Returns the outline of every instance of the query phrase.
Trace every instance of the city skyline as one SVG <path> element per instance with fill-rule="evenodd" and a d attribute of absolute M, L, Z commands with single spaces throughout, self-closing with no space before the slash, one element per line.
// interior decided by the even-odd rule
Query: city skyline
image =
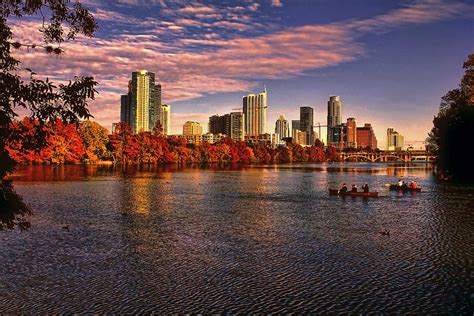
<path fill-rule="evenodd" d="M 163 102 L 172 105 L 171 134 L 178 134 L 185 120 L 193 120 L 205 125 L 210 115 L 228 113 L 238 106 L 241 96 L 258 89 L 265 83 L 268 90 L 267 132 L 271 132 L 272 126 L 280 113 L 290 121 L 298 118 L 301 105 L 314 108 L 314 122 L 325 123 L 327 98 L 331 95 L 340 95 L 344 104 L 344 118 L 355 117 L 360 125 L 370 121 L 383 149 L 387 127 L 393 127 L 405 136 L 405 142 L 425 139 L 438 109 L 440 97 L 448 90 L 454 88 L 461 73 L 460 66 L 472 48 L 472 33 L 469 29 L 473 6 L 466 1 L 353 1 L 350 5 L 342 1 L 327 3 L 300 1 L 150 1 L 86 2 L 99 21 L 97 37 L 91 40 L 79 39 L 77 43 L 64 43 L 66 54 L 61 58 L 61 66 L 51 63 L 51 56 L 21 52 L 25 67 L 31 67 L 57 81 L 65 80 L 75 75 L 93 75 L 101 84 L 98 89 L 100 94 L 90 107 L 96 121 L 110 128 L 112 122 L 120 121 L 117 104 L 125 90 L 131 71 L 146 69 L 156 73 L 157 80 L 163 84 Z M 38 34 L 34 29 L 38 21 L 27 20 L 15 24 L 16 34 L 32 43 Z M 321 138 L 326 139 L 324 129 Z"/>

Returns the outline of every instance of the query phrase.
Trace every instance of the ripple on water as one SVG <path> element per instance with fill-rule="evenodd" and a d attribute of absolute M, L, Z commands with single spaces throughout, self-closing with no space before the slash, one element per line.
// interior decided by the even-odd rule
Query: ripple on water
<path fill-rule="evenodd" d="M 251 169 L 240 171 L 196 171 L 128 174 L 124 177 L 111 171 L 88 174 L 86 181 L 71 174 L 74 181 L 17 183 L 17 189 L 33 207 L 32 228 L 26 232 L 0 232 L 0 255 L 2 266 L 0 273 L 0 313 L 100 313 L 106 311 L 114 313 L 219 313 L 306 313 L 382 312 L 387 313 L 472 313 L 474 300 L 472 293 L 474 253 L 473 218 L 474 190 L 435 184 L 428 170 L 413 168 L 385 169 L 378 164 L 372 173 L 370 165 L 364 165 L 362 170 L 356 165 L 345 168 L 326 169 L 320 166 Z M 371 199 L 329 197 L 326 190 L 342 182 L 369 183 L 370 187 L 379 189 L 381 198 Z M 386 191 L 384 185 L 401 176 L 415 178 L 424 189 L 423 194 L 412 195 Z"/>

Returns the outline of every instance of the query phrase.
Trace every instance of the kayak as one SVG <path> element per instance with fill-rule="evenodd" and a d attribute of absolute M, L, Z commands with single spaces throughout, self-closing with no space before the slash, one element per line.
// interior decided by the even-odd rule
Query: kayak
<path fill-rule="evenodd" d="M 399 186 L 396 184 L 392 184 L 389 186 L 389 190 L 393 191 L 406 192 L 421 192 L 421 188 L 413 188 L 407 187 L 403 188 Z"/>
<path fill-rule="evenodd" d="M 355 196 L 372 197 L 376 197 L 378 196 L 378 192 L 351 192 L 349 191 L 343 194 L 339 194 L 337 189 L 329 189 L 329 194 L 331 195 L 350 196 Z"/>

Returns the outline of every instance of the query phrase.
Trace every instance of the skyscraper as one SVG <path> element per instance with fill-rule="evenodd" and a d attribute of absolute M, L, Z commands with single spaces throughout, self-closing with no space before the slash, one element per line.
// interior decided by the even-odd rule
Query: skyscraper
<path fill-rule="evenodd" d="M 161 98 L 161 85 L 155 85 L 155 74 L 145 70 L 142 70 L 132 73 L 132 80 L 129 81 L 128 94 L 121 96 L 121 121 L 130 125 L 134 133 L 141 131 L 152 131 L 159 117 Z"/>
<path fill-rule="evenodd" d="M 328 107 L 327 128 L 327 141 L 328 145 L 331 145 L 335 142 L 334 137 L 336 125 L 337 126 L 341 124 L 342 104 L 339 96 L 330 96 L 328 103 Z"/>
<path fill-rule="evenodd" d="M 161 110 L 162 100 L 161 89 L 161 85 L 162 84 L 158 83 L 155 86 L 155 102 L 154 107 L 152 110 L 151 114 L 153 118 L 152 121 L 151 130 L 153 130 L 158 122 L 163 126 L 163 124 L 161 120 Z"/>
<path fill-rule="evenodd" d="M 279 134 L 279 140 L 289 137 L 289 123 L 286 119 L 284 115 L 280 115 L 277 120 L 275 126 L 275 133 Z"/>
<path fill-rule="evenodd" d="M 130 108 L 129 95 L 127 94 L 125 95 L 121 95 L 121 105 L 120 122 L 125 123 L 129 125 L 131 125 L 130 118 Z"/>
<path fill-rule="evenodd" d="M 404 141 L 404 136 L 400 134 L 392 128 L 388 128 L 387 131 L 387 150 L 403 150 L 405 146 Z"/>
<path fill-rule="evenodd" d="M 304 107 L 300 107 L 300 130 L 304 132 L 305 132 L 306 145 L 314 145 L 314 141 L 315 141 L 314 137 L 313 128 L 313 121 L 314 117 L 313 112 L 313 108 L 306 106 L 302 106 Z"/>
<path fill-rule="evenodd" d="M 170 105 L 165 104 L 161 104 L 159 108 L 160 110 L 159 109 L 158 121 L 160 122 L 162 130 L 163 135 L 170 135 L 171 131 L 170 130 L 170 113 L 171 109 Z"/>
<path fill-rule="evenodd" d="M 235 141 L 243 141 L 244 139 L 244 114 L 240 112 L 231 112 L 230 115 L 230 135 L 227 136 L 229 136 Z"/>
<path fill-rule="evenodd" d="M 256 137 L 259 135 L 266 133 L 266 122 L 267 100 L 267 92 L 265 87 L 262 92 L 258 94 L 250 94 L 243 97 L 243 110 L 245 125 L 245 133 L 247 136 Z"/>

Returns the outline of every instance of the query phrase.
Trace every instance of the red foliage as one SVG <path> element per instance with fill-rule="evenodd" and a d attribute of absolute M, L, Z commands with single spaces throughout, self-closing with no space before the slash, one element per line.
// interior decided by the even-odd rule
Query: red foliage
<path fill-rule="evenodd" d="M 330 147 L 325 151 L 322 142 L 316 142 L 315 146 L 305 147 L 289 143 L 287 147 L 271 148 L 264 144 L 250 145 L 241 141 L 236 142 L 227 137 L 215 144 L 203 143 L 199 145 L 187 145 L 184 138 L 174 136 L 167 138 L 160 133 L 142 132 L 134 135 L 130 127 L 122 122 L 116 126 L 115 132 L 110 135 L 106 148 L 107 152 L 101 154 L 101 157 L 111 157 L 114 162 L 127 164 L 140 163 L 157 163 L 161 164 L 170 163 L 188 164 L 197 163 L 241 163 L 245 164 L 258 163 L 285 163 L 310 161 L 315 162 L 324 162 L 328 156 L 331 160 L 337 160 L 337 153 L 335 149 Z M 17 135 L 6 147 L 11 157 L 20 163 L 74 163 L 90 160 L 91 153 L 89 147 L 86 151 L 75 124 L 65 124 L 60 120 L 56 120 L 45 127 L 48 142 L 46 147 L 38 153 L 34 151 L 34 141 L 38 128 L 38 123 L 30 119 L 26 118 L 11 125 L 11 131 Z"/>

